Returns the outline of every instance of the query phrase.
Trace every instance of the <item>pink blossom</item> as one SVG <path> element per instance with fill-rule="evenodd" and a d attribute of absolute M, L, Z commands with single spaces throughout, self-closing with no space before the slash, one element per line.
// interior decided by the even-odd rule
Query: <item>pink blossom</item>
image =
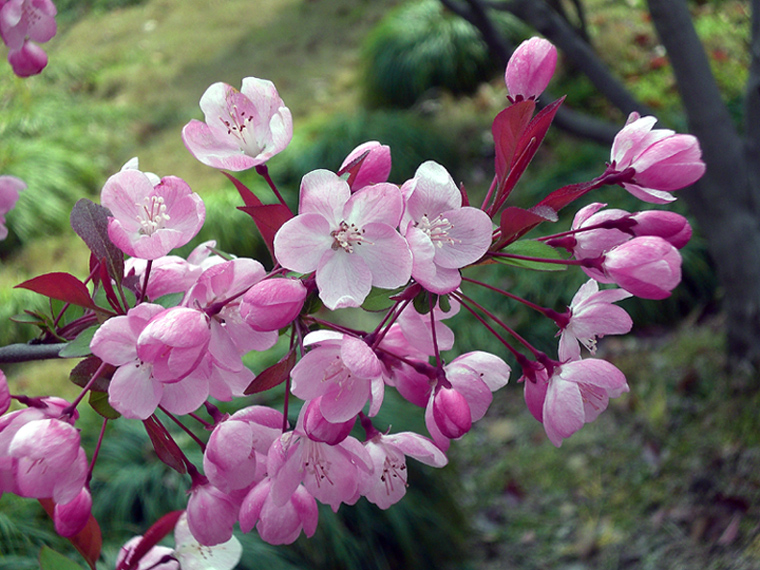
<path fill-rule="evenodd" d="M 355 423 L 356 415 L 346 421 L 336 423 L 330 422 L 325 418 L 320 409 L 323 397 L 319 397 L 304 404 L 303 425 L 303 429 L 310 439 L 315 441 L 327 443 L 331 445 L 336 445 L 345 439 L 351 431 Z"/>
<path fill-rule="evenodd" d="M 476 261 L 484 255 L 491 244 L 492 226 L 489 216 L 481 210 L 471 207 L 462 207 L 462 196 L 453 180 L 444 167 L 432 161 L 427 161 L 418 168 L 413 179 L 406 182 L 401 189 L 407 203 L 401 227 L 413 256 L 412 277 L 429 291 L 439 294 L 450 293 L 461 284 L 459 269 Z"/>
<path fill-rule="evenodd" d="M 67 503 L 75 499 L 84 486 L 88 469 L 88 462 L 84 451 L 80 445 L 79 431 L 70 424 L 57 419 L 41 419 L 24 424 L 14 435 L 8 449 L 9 456 L 16 460 L 15 478 L 17 487 L 17 492 L 20 496 L 37 498 L 51 498 L 57 503 Z"/>
<path fill-rule="evenodd" d="M 9 0 L 0 6 L 0 36 L 10 50 L 19 50 L 27 39 L 42 43 L 49 41 L 56 34 L 56 27 L 55 16 L 57 11 L 55 6 L 51 0 Z"/>
<path fill-rule="evenodd" d="M 165 546 L 158 545 L 151 548 L 146 554 L 142 556 L 134 570 L 180 570 L 179 561 L 175 558 L 173 549 Z M 135 549 L 142 540 L 143 536 L 135 536 L 122 546 L 118 554 L 115 568 L 120 569 L 126 560 L 132 557 Z"/>
<path fill-rule="evenodd" d="M 316 271 L 316 281 L 320 297 L 329 309 L 360 306 L 373 286 L 390 289 L 405 285 L 411 274 L 411 254 L 404 240 L 395 229 L 403 212 L 403 200 L 398 188 L 390 184 L 379 184 L 367 187 L 352 194 L 347 183 L 330 171 L 316 170 L 304 176 L 301 186 L 299 215 L 287 221 L 276 234 L 274 241 L 275 255 L 279 263 L 288 269 L 301 273 Z"/>
<path fill-rule="evenodd" d="M 59 503 L 55 505 L 53 518 L 56 530 L 58 534 L 64 537 L 71 537 L 79 533 L 85 526 L 90 518 L 92 503 L 92 497 L 87 487 L 83 487 L 77 496 L 67 503 Z"/>
<path fill-rule="evenodd" d="M 629 297 L 631 293 L 622 289 L 608 289 L 600 291 L 598 282 L 592 279 L 583 284 L 573 298 L 568 309 L 569 319 L 566 325 L 562 329 L 559 344 L 559 358 L 561 362 L 580 359 L 580 344 L 584 345 L 593 355 L 596 350 L 596 342 L 597 338 L 607 334 L 624 334 L 630 331 L 632 324 L 632 320 L 625 310 L 613 303 Z"/>
<path fill-rule="evenodd" d="M 618 209 L 602 209 L 607 205 L 602 203 L 592 203 L 577 211 L 570 229 L 577 231 L 573 235 L 571 243 L 573 253 L 576 259 L 590 259 L 597 258 L 605 252 L 631 239 L 632 234 L 614 226 L 630 217 L 628 212 Z M 592 271 L 587 274 L 595 278 L 602 273 Z M 612 227 L 593 228 L 601 224 L 605 224 Z"/>
<path fill-rule="evenodd" d="M 303 416 L 305 412 L 302 408 L 296 428 L 283 434 L 270 448 L 267 461 L 268 473 L 272 480 L 272 500 L 275 506 L 280 506 L 289 501 L 301 483 L 311 495 L 319 501 L 330 506 L 336 512 L 342 503 L 353 504 L 359 497 L 360 484 L 364 473 L 372 471 L 372 463 L 366 450 L 358 440 L 350 436 L 335 445 L 314 441 L 307 436 L 303 428 Z"/>
<path fill-rule="evenodd" d="M 187 243 L 198 233 L 205 219 L 205 207 L 200 197 L 181 179 L 173 176 L 163 178 L 159 184 L 154 186 L 149 177 L 142 171 L 127 169 L 115 174 L 108 179 L 101 192 L 101 204 L 111 210 L 112 215 L 109 219 L 108 234 L 113 243 L 128 255 L 145 259 L 158 259 L 173 249 Z"/>
<path fill-rule="evenodd" d="M 374 416 L 379 409 L 383 394 L 382 368 L 379 360 L 370 347 L 361 339 L 352 336 L 330 331 L 315 331 L 307 335 L 304 340 L 304 346 L 319 345 L 307 353 L 296 365 L 291 372 L 293 394 L 304 400 L 313 400 L 322 396 L 319 410 L 326 420 L 335 423 L 341 423 L 349 420 L 358 414 L 369 399 L 371 402 L 369 415 Z"/>
<path fill-rule="evenodd" d="M 436 467 L 444 467 L 448 461 L 444 453 L 430 440 L 418 434 L 411 432 L 403 432 L 387 435 L 378 432 L 364 443 L 373 465 L 373 471 L 365 474 L 362 494 L 371 502 L 377 505 L 382 509 L 386 509 L 397 502 L 405 495 L 407 484 L 406 456 L 410 456 L 425 464 Z"/>
<path fill-rule="evenodd" d="M 445 451 L 449 447 L 449 439 L 457 439 L 469 431 L 471 424 L 484 416 L 492 400 L 492 392 L 507 384 L 511 369 L 500 357 L 481 351 L 475 351 L 458 356 L 443 368 L 445 378 L 440 380 L 430 395 L 425 414 L 426 427 L 438 447 Z"/>
<path fill-rule="evenodd" d="M 175 548 L 173 554 L 178 559 L 181 570 L 233 570 L 238 564 L 242 556 L 242 546 L 236 537 L 232 536 L 229 540 L 212 546 L 202 545 L 195 539 L 190 531 L 188 520 L 188 513 L 180 515 L 174 530 Z M 214 520 L 210 518 L 207 522 L 214 524 Z M 163 570 L 163 567 L 157 567 L 156 570 Z"/>
<path fill-rule="evenodd" d="M 9 408 L 11 404 L 11 398 L 10 391 L 8 386 L 7 379 L 3 371 L 0 369 L 0 415 L 4 414 Z"/>
<path fill-rule="evenodd" d="M 426 355 L 432 356 L 438 351 L 444 351 L 452 349 L 455 340 L 453 331 L 441 321 L 455 316 L 459 311 L 460 306 L 457 301 L 451 300 L 449 311 L 443 311 L 437 302 L 432 312 L 433 319 L 429 313 L 424 315 L 419 313 L 412 304 L 407 305 L 397 320 L 405 340 L 415 349 Z M 433 320 L 435 324 L 435 339 L 437 343 L 437 348 L 433 343 Z M 398 352 L 399 357 L 404 355 Z"/>
<path fill-rule="evenodd" d="M 290 544 L 296 540 L 303 530 L 306 537 L 311 537 L 315 533 L 318 521 L 318 509 L 314 497 L 308 492 L 304 486 L 299 484 L 290 497 L 285 500 L 284 504 L 276 504 L 272 497 L 273 482 L 271 478 L 266 478 L 249 492 L 241 505 L 240 514 L 240 525 L 243 532 L 250 532 L 255 525 L 262 540 L 275 545 Z"/>
<path fill-rule="evenodd" d="M 665 299 L 681 280 L 681 257 L 677 249 L 663 238 L 652 236 L 644 236 L 635 238 L 613 249 L 606 253 L 601 265 L 608 282 L 613 282 L 638 297 L 648 299 Z"/>
<path fill-rule="evenodd" d="M 692 231 L 691 227 L 687 219 L 683 216 L 674 212 L 655 210 L 649 210 L 636 213 L 631 217 L 637 223 L 631 228 L 635 236 L 657 236 L 662 238 L 678 249 L 682 248 L 691 240 Z"/>
<path fill-rule="evenodd" d="M 539 37 L 534 37 L 521 43 L 516 49 L 508 62 L 505 74 L 505 81 L 511 100 L 515 102 L 525 99 L 536 99 L 546 88 L 554 73 L 557 61 L 557 49 L 548 41 Z"/>
<path fill-rule="evenodd" d="M 288 325 L 297 318 L 300 313 L 307 295 L 307 289 L 299 279 L 267 279 L 256 284 L 245 293 L 240 304 L 240 315 L 251 328 L 257 331 L 275 331 Z"/>
<path fill-rule="evenodd" d="M 215 546 L 229 541 L 232 537 L 233 527 L 238 518 L 239 506 L 237 501 L 211 484 L 205 484 L 193 485 L 187 507 L 187 523 L 191 534 L 197 542 L 204 546 Z"/>
<path fill-rule="evenodd" d="M 370 185 L 387 182 L 391 169 L 391 148 L 376 141 L 369 141 L 358 146 L 347 156 L 340 167 L 339 172 L 349 167 L 355 161 L 365 155 L 354 175 L 349 177 L 351 190 L 356 191 Z M 352 168 L 351 173 L 356 169 Z"/>
<path fill-rule="evenodd" d="M 636 113 L 631 113 L 625 126 L 615 137 L 611 150 L 611 168 L 621 171 L 631 168 L 635 170 L 633 181 L 623 183 L 624 188 L 642 201 L 661 204 L 676 200 L 670 192 L 687 186 L 697 181 L 705 172 L 705 165 L 701 159 L 701 150 L 697 138 L 687 134 L 679 134 L 667 129 L 653 129 L 657 119 L 651 116 L 641 117 Z"/>
<path fill-rule="evenodd" d="M 46 52 L 39 46 L 35 43 L 26 39 L 20 48 L 10 50 L 7 58 L 15 74 L 20 77 L 28 77 L 39 74 L 47 66 L 48 60 Z"/>
<path fill-rule="evenodd" d="M 269 81 L 252 77 L 243 78 L 241 91 L 221 82 L 211 85 L 201 97 L 200 105 L 205 117 L 205 123 L 194 119 L 183 128 L 182 137 L 186 147 L 195 158 L 207 165 L 217 168 L 239 171 L 263 164 L 286 147 L 292 138 L 292 118 L 290 110 L 285 106 L 274 85 Z"/>
<path fill-rule="evenodd" d="M 568 362 L 555 368 L 551 377 L 543 367 L 527 376 L 523 376 L 526 404 L 536 419 L 543 423 L 548 437 L 555 446 L 559 447 L 563 440 L 577 431 L 586 423 L 592 422 L 607 408 L 610 398 L 618 397 L 629 389 L 624 376 L 615 366 L 606 361 L 598 359 L 587 359 Z"/>
<path fill-rule="evenodd" d="M 271 444 L 281 435 L 284 423 L 282 413 L 264 406 L 251 406 L 237 412 L 216 427 L 210 436 L 203 458 L 204 473 L 212 484 L 222 491 L 227 492 L 243 489 L 262 480 L 266 474 L 266 457 Z"/>
<path fill-rule="evenodd" d="M 8 230 L 5 224 L 5 216 L 15 205 L 19 197 L 19 192 L 23 191 L 28 186 L 20 179 L 13 176 L 4 175 L 0 177 L 0 240 L 5 239 L 8 234 Z"/>

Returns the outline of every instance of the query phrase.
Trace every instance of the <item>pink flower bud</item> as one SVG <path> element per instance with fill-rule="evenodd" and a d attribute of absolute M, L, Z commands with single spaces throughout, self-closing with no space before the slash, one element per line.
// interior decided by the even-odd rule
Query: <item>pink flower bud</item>
<path fill-rule="evenodd" d="M 341 442 L 348 436 L 354 425 L 356 416 L 344 422 L 336 423 L 328 422 L 321 413 L 320 408 L 322 396 L 306 404 L 306 409 L 303 419 L 303 428 L 309 438 L 315 441 L 326 443 L 331 445 L 335 445 Z"/>
<path fill-rule="evenodd" d="M 299 279 L 267 279 L 256 284 L 244 295 L 240 307 L 240 314 L 250 327 L 257 331 L 264 332 L 277 330 L 291 323 L 299 315 L 308 291 Z"/>
<path fill-rule="evenodd" d="M 48 62 L 48 58 L 44 50 L 39 46 L 33 42 L 26 40 L 19 49 L 11 50 L 8 55 L 8 60 L 15 74 L 20 77 L 27 77 L 39 74 L 46 66 Z"/>
<path fill-rule="evenodd" d="M 539 37 L 534 37 L 521 43 L 514 52 L 507 65 L 505 76 L 505 81 L 511 100 L 515 102 L 525 99 L 536 99 L 546 88 L 555 70 L 557 59 L 557 49 L 548 41 Z"/>
<path fill-rule="evenodd" d="M 606 274 L 622 288 L 641 298 L 657 300 L 667 298 L 681 279 L 681 257 L 677 249 L 663 238 L 652 236 L 645 236 L 635 238 L 613 249 L 606 254 L 602 266 Z"/>
<path fill-rule="evenodd" d="M 691 226 L 685 217 L 673 212 L 654 210 L 635 213 L 632 218 L 638 223 L 631 229 L 636 236 L 658 236 L 666 240 L 678 249 L 683 248 L 691 238 L 692 232 Z"/>
<path fill-rule="evenodd" d="M 63 504 L 59 503 L 55 505 L 54 514 L 54 520 L 56 532 L 63 537 L 72 537 L 81 531 L 85 526 L 89 519 L 92 505 L 92 498 L 88 489 L 84 486 L 79 494 L 71 501 Z"/>
<path fill-rule="evenodd" d="M 240 524 L 242 532 L 250 532 L 255 525 L 261 538 L 270 544 L 289 544 L 295 541 L 302 531 L 309 537 L 313 536 L 317 526 L 318 518 L 318 511 L 315 498 L 300 484 L 287 501 L 281 505 L 276 505 L 271 497 L 272 480 L 267 478 L 251 490 L 242 503 L 240 514 Z"/>
<path fill-rule="evenodd" d="M 245 488 L 255 481 L 257 459 L 253 449 L 254 436 L 253 430 L 247 421 L 225 421 L 218 425 L 214 430 L 205 449 L 203 461 L 204 471 L 212 484 L 225 492 Z"/>
<path fill-rule="evenodd" d="M 391 169 L 391 153 L 389 145 L 382 145 L 376 141 L 369 141 L 355 148 L 346 158 L 339 169 L 339 173 L 344 172 L 351 173 L 348 180 L 352 192 L 373 184 L 387 182 Z M 360 163 L 352 165 L 352 162 L 358 161 L 364 155 Z"/>
<path fill-rule="evenodd" d="M 232 537 L 233 527 L 238 518 L 239 505 L 229 496 L 210 484 L 199 485 L 192 489 L 187 508 L 187 521 L 191 534 L 201 545 L 212 546 L 226 542 Z"/>
<path fill-rule="evenodd" d="M 433 408 L 433 417 L 438 428 L 445 437 L 452 439 L 459 438 L 469 431 L 472 425 L 472 421 L 470 407 L 466 399 L 462 394 L 451 388 L 442 388 L 434 395 Z"/>

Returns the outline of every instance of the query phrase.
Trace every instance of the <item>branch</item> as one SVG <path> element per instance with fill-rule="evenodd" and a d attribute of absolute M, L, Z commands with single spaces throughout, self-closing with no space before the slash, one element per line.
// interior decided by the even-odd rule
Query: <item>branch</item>
<path fill-rule="evenodd" d="M 59 352 L 68 343 L 38 344 L 28 344 L 18 343 L 0 347 L 0 363 L 14 363 L 59 358 Z"/>

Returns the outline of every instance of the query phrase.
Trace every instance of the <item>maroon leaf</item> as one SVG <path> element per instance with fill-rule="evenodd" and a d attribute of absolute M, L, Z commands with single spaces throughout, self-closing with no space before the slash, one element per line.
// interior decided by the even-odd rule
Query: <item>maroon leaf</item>
<path fill-rule="evenodd" d="M 287 355 L 282 360 L 266 369 L 254 379 L 244 392 L 247 395 L 265 391 L 278 385 L 286 381 L 295 365 L 296 361 L 296 356 L 295 349 L 291 349 Z"/>
<path fill-rule="evenodd" d="M 91 514 L 85 526 L 79 533 L 68 539 L 75 548 L 84 558 L 88 565 L 92 570 L 96 570 L 96 563 L 100 556 L 102 545 L 102 534 L 98 523 L 92 514 Z M 52 519 L 54 514 L 55 504 L 53 500 L 49 499 L 39 499 L 40 504 Z"/>
<path fill-rule="evenodd" d="M 70 223 L 75 232 L 81 237 L 97 260 L 104 260 L 110 276 L 117 284 L 121 283 L 124 271 L 124 254 L 112 242 L 108 234 L 108 218 L 110 210 L 87 199 L 80 199 L 73 208 L 70 217 Z"/>
<path fill-rule="evenodd" d="M 38 293 L 50 298 L 60 300 L 75 305 L 98 311 L 104 310 L 96 306 L 91 297 L 89 291 L 82 281 L 70 274 L 61 272 L 53 272 L 33 278 L 15 286 L 15 288 L 24 288 Z"/>
<path fill-rule="evenodd" d="M 253 219 L 273 259 L 274 259 L 274 248 L 273 244 L 275 235 L 282 225 L 294 216 L 284 204 L 270 204 L 272 205 L 248 206 L 242 206 L 237 208 L 250 215 Z"/>
<path fill-rule="evenodd" d="M 139 562 L 151 548 L 155 546 L 170 532 L 174 529 L 178 520 L 184 511 L 180 510 L 170 512 L 162 517 L 151 526 L 143 535 L 141 539 L 131 551 L 129 555 L 117 566 L 116 570 L 133 570 L 138 567 Z"/>
<path fill-rule="evenodd" d="M 508 207 L 502 212 L 500 220 L 501 237 L 493 249 L 498 251 L 510 243 L 516 240 L 541 222 L 548 221 L 557 222 L 556 212 L 547 207 L 535 208 L 528 210 L 516 207 Z"/>
<path fill-rule="evenodd" d="M 531 100 L 525 100 L 510 106 L 499 113 L 494 120 L 492 130 L 495 146 L 495 170 L 499 182 L 503 182 L 512 164 L 515 151 L 523 133 L 529 124 L 535 109 L 535 103 Z"/>
<path fill-rule="evenodd" d="M 259 198 L 246 186 L 239 180 L 227 172 L 221 171 L 233 184 L 238 191 L 246 206 L 259 206 L 263 204 Z"/>
<path fill-rule="evenodd" d="M 183 453 L 166 429 L 154 416 L 151 416 L 143 421 L 144 425 L 155 450 L 160 460 L 173 469 L 184 475 L 187 471 Z"/>
<path fill-rule="evenodd" d="M 81 387 L 86 386 L 102 363 L 101 359 L 95 356 L 89 356 L 78 363 L 72 370 L 69 377 L 70 381 Z M 110 379 L 117 368 L 107 363 L 100 375 L 95 381 L 90 388 L 93 391 L 105 393 L 107 392 Z"/>

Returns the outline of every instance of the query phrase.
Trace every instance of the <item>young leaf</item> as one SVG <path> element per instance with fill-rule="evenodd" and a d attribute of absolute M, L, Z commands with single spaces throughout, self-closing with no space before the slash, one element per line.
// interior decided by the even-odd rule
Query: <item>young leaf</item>
<path fill-rule="evenodd" d="M 498 181 L 503 182 L 512 164 L 518 142 L 531 120 L 535 107 L 535 102 L 531 100 L 524 100 L 508 107 L 502 111 L 495 117 L 492 127 L 492 131 L 495 147 L 495 169 Z"/>
<path fill-rule="evenodd" d="M 379 312 L 387 310 L 397 302 L 390 298 L 402 292 L 405 287 L 400 287 L 394 290 L 390 290 L 373 287 L 361 306 L 364 310 L 372 312 Z"/>
<path fill-rule="evenodd" d="M 76 385 L 82 387 L 86 386 L 102 363 L 101 359 L 95 356 L 91 356 L 79 362 L 72 370 L 69 377 L 70 381 Z M 100 375 L 90 388 L 93 391 L 106 393 L 108 389 L 109 381 L 116 369 L 113 365 L 107 364 Z"/>
<path fill-rule="evenodd" d="M 296 363 L 296 356 L 295 349 L 291 349 L 287 355 L 282 360 L 266 369 L 256 377 L 250 385 L 245 389 L 244 394 L 248 395 L 265 391 L 278 385 L 286 381 L 290 374 Z"/>
<path fill-rule="evenodd" d="M 187 470 L 184 460 L 184 455 L 174 440 L 163 425 L 158 422 L 153 415 L 142 422 L 143 423 L 155 450 L 160 460 L 173 469 L 181 474 L 185 474 Z"/>
<path fill-rule="evenodd" d="M 98 327 L 96 326 L 92 326 L 82 331 L 74 340 L 67 343 L 59 353 L 60 358 L 78 358 L 90 355 L 90 343 Z"/>
<path fill-rule="evenodd" d="M 103 311 L 103 309 L 97 307 L 90 296 L 89 291 L 82 281 L 70 274 L 61 272 L 53 272 L 33 278 L 15 286 L 15 288 L 24 288 L 38 293 L 50 298 L 60 300 L 72 304 L 98 311 Z"/>
<path fill-rule="evenodd" d="M 65 556 L 53 550 L 49 547 L 45 545 L 41 549 L 39 557 L 40 570 L 82 570 L 81 566 L 80 566 Z"/>
<path fill-rule="evenodd" d="M 282 225 L 294 216 L 284 204 L 268 204 L 270 205 L 250 206 L 241 206 L 237 208 L 246 213 L 252 217 L 273 259 L 274 259 L 274 248 L 273 244 L 275 235 Z"/>
<path fill-rule="evenodd" d="M 96 259 L 103 260 L 110 276 L 118 285 L 123 277 L 124 271 L 124 253 L 113 244 L 108 235 L 108 217 L 111 213 L 108 209 L 89 200 L 83 198 L 76 203 L 70 215 L 70 222 L 73 229 L 83 240 L 92 252 Z"/>
<path fill-rule="evenodd" d="M 112 407 L 109 403 L 107 393 L 101 392 L 91 391 L 89 395 L 89 403 L 93 410 L 106 419 L 112 420 L 121 417 L 121 414 Z"/>
<path fill-rule="evenodd" d="M 535 208 L 528 210 L 517 207 L 509 207 L 502 211 L 500 219 L 500 224 L 501 236 L 494 249 L 498 250 L 519 238 L 541 222 L 547 221 L 556 222 L 558 218 L 555 212 L 548 208 Z"/>
<path fill-rule="evenodd" d="M 558 250 L 542 242 L 534 240 L 523 240 L 514 242 L 505 248 L 502 252 L 522 256 L 553 260 L 560 260 L 564 259 Z M 554 263 L 520 259 L 516 258 L 496 257 L 495 260 L 502 263 L 539 271 L 562 271 L 566 269 L 566 265 Z"/>

